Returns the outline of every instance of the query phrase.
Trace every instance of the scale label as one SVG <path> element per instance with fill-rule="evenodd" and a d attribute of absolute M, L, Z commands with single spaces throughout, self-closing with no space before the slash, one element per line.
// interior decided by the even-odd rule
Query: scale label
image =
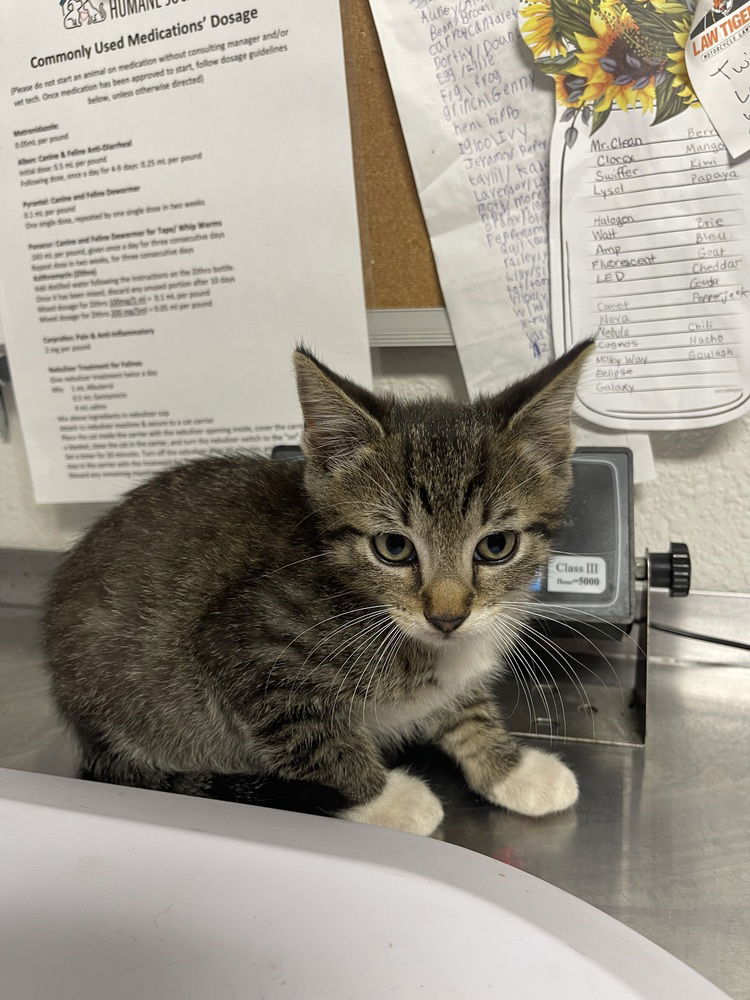
<path fill-rule="evenodd" d="M 547 577 L 547 592 L 563 592 L 600 594 L 605 590 L 607 573 L 605 558 L 590 556 L 580 557 L 570 556 L 553 556 L 548 560 Z"/>

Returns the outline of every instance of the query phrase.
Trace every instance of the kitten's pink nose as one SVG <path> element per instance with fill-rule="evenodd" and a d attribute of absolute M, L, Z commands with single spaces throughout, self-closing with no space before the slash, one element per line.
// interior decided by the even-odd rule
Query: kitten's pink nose
<path fill-rule="evenodd" d="M 453 632 L 467 619 L 468 613 L 453 617 L 442 617 L 432 616 L 425 613 L 425 618 L 436 628 L 446 634 Z"/>

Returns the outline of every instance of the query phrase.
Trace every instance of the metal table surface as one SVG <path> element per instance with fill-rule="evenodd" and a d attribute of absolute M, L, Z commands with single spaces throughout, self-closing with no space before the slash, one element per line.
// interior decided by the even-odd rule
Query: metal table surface
<path fill-rule="evenodd" d="M 470 793 L 447 761 L 429 754 L 414 758 L 446 805 L 446 820 L 435 836 L 514 865 L 560 887 L 604 910 L 685 961 L 737 1000 L 750 999 L 750 653 L 652 631 L 650 645 L 648 732 L 646 748 L 554 742 L 553 746 L 575 769 L 582 789 L 576 810 L 540 821 L 515 816 L 484 804 Z M 11 599 L 15 606 L 0 603 L 0 766 L 60 775 L 75 774 L 74 748 L 57 721 L 49 698 L 38 645 L 38 609 L 23 605 L 25 584 L 9 595 L 0 578 L 0 602 Z M 694 594 L 681 602 L 654 595 L 653 621 L 746 641 L 750 614 L 750 595 Z"/>

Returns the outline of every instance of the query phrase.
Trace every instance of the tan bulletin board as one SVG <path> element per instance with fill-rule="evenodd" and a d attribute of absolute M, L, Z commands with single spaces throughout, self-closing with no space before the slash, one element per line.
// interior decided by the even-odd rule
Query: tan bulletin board
<path fill-rule="evenodd" d="M 386 309 L 443 307 L 443 301 L 428 237 L 393 97 L 368 0 L 340 0 L 346 62 L 366 301 L 369 309 Z"/>

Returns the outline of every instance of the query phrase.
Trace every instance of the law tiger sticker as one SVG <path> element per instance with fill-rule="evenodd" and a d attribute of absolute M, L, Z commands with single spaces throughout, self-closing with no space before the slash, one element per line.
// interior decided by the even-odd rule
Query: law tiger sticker
<path fill-rule="evenodd" d="M 692 86 L 716 130 L 734 159 L 750 150 L 750 0 L 698 0 L 690 32 L 686 43 L 685 60 Z"/>

